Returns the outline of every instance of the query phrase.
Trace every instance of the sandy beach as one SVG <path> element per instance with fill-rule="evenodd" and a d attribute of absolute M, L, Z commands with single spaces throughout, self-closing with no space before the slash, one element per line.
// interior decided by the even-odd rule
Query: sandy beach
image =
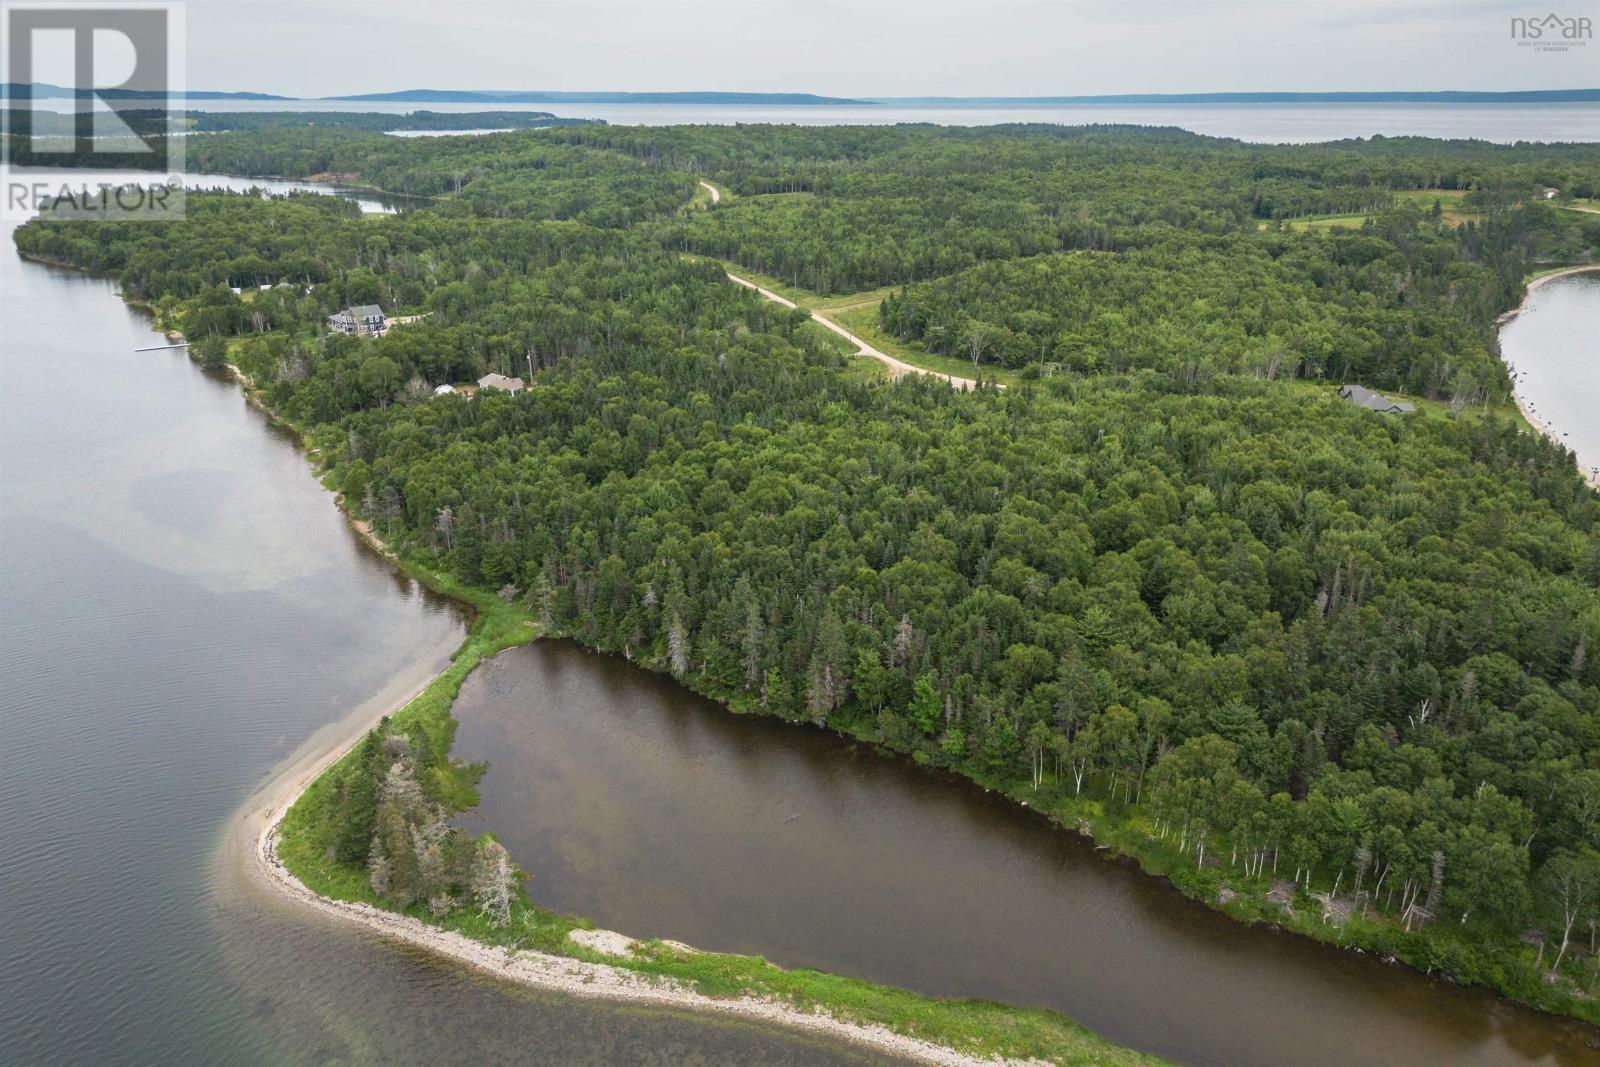
<path fill-rule="evenodd" d="M 534 951 L 492 947 L 409 917 L 364 904 L 332 900 L 312 892 L 285 865 L 276 853 L 280 826 L 286 812 L 317 777 L 357 743 L 377 721 L 376 717 L 353 722 L 321 753 L 298 762 L 262 792 L 262 803 L 253 816 L 262 825 L 253 850 L 256 870 L 264 882 L 298 904 L 365 927 L 380 934 L 473 967 L 504 980 L 573 996 L 729 1014 L 842 1040 L 914 1062 L 952 1067 L 1003 1064 L 1031 1065 L 1040 1061 L 982 1059 L 879 1027 L 843 1021 L 821 1011 L 808 1011 L 775 1001 L 756 998 L 718 999 L 703 995 L 676 982 L 615 967 Z M 623 936 L 594 932 L 605 941 L 628 940 Z"/>

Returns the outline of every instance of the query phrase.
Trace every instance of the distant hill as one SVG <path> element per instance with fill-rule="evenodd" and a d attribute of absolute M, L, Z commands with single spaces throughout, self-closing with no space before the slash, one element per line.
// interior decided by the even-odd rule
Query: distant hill
<path fill-rule="evenodd" d="M 327 128 L 357 129 L 377 132 L 456 131 L 508 130 L 594 124 L 604 125 L 604 121 L 584 118 L 560 118 L 543 111 L 487 111 L 442 113 L 424 110 L 401 113 L 310 111 L 261 111 L 231 110 L 224 112 L 188 111 L 185 116 L 196 132 L 240 132 L 266 129 Z"/>
<path fill-rule="evenodd" d="M 331 101 L 384 101 L 399 102 L 520 104 L 543 103 L 578 104 L 711 104 L 789 106 L 842 105 L 870 105 L 870 101 L 847 98 L 828 97 L 805 93 L 689 92 L 567 92 L 545 91 L 468 91 L 425 89 L 412 89 L 392 92 L 323 97 Z"/>
<path fill-rule="evenodd" d="M 418 88 L 399 91 L 300 98 L 267 93 L 199 90 L 184 94 L 188 100 L 280 101 L 311 99 L 327 101 L 518 105 L 533 104 L 647 104 L 798 106 L 1041 106 L 1095 104 L 1165 105 L 1186 104 L 1314 104 L 1407 103 L 1460 104 L 1532 103 L 1600 103 L 1600 88 L 1512 91 L 1253 92 L 1152 93 L 1040 96 L 927 96 L 844 98 L 804 93 L 723 92 L 717 91 L 669 92 L 451 90 Z M 72 98 L 74 89 L 38 82 L 33 87 L 34 98 Z M 151 99 L 151 93 L 131 90 L 101 90 L 100 95 L 112 99 Z M 0 84 L 0 98 L 15 97 L 23 87 L 14 83 Z"/>
<path fill-rule="evenodd" d="M 1302 92 L 1240 92 L 1009 97 L 869 97 L 871 103 L 901 105 L 955 105 L 978 106 L 1011 105 L 1137 104 L 1394 103 L 1545 103 L 1600 102 L 1600 89 L 1574 89 L 1494 92 L 1484 91 Z"/>
<path fill-rule="evenodd" d="M 287 100 L 292 98 L 267 93 L 253 92 L 201 91 L 183 93 L 186 100 Z M 31 88 L 32 97 L 41 99 L 72 98 L 76 96 L 76 89 L 45 83 L 32 83 Z M 107 99 L 139 100 L 144 99 L 165 99 L 165 95 L 142 90 L 107 89 L 98 91 L 98 95 Z M 15 98 L 22 95 L 30 87 L 20 83 L 0 83 L 0 98 Z"/>

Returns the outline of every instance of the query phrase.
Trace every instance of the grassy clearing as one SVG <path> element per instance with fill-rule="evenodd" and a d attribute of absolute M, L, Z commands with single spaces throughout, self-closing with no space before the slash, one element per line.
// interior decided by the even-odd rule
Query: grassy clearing
<path fill-rule="evenodd" d="M 840 313 L 868 308 L 875 314 L 878 308 L 886 297 L 902 288 L 901 286 L 884 286 L 873 290 L 850 294 L 839 295 L 823 298 L 813 305 L 813 310 L 822 311 L 831 318 Z"/>
<path fill-rule="evenodd" d="M 1412 396 L 1396 390 L 1386 390 L 1385 395 L 1414 404 L 1419 414 L 1431 417 L 1471 419 L 1500 418 L 1513 420 L 1521 429 L 1532 430 L 1514 403 L 1509 400 L 1487 405 L 1470 405 L 1457 412 L 1450 402 Z M 1337 399 L 1337 383 L 1299 379 L 1281 381 L 1277 383 L 1284 389 L 1311 397 L 1326 396 Z"/>
<path fill-rule="evenodd" d="M 1286 229 L 1298 232 L 1315 232 L 1324 233 L 1336 228 L 1358 229 L 1372 217 L 1365 213 L 1350 214 L 1311 217 L 1286 221 L 1284 225 Z"/>
<path fill-rule="evenodd" d="M 1461 198 L 1465 196 L 1465 191 L 1445 191 L 1433 190 L 1396 194 L 1404 201 L 1409 201 L 1425 211 L 1430 211 L 1435 201 L 1440 204 L 1442 221 L 1450 225 L 1458 227 L 1468 222 L 1480 223 L 1486 218 L 1482 213 L 1465 210 L 1461 208 Z"/>
<path fill-rule="evenodd" d="M 1480 213 L 1462 210 L 1462 202 L 1467 194 L 1467 190 L 1401 190 L 1393 194 L 1397 205 L 1411 205 L 1427 213 L 1436 201 L 1440 204 L 1442 221 L 1453 226 L 1459 226 L 1469 221 L 1478 222 L 1484 218 Z M 1374 216 L 1370 211 L 1310 216 L 1284 221 L 1285 229 L 1298 232 L 1312 232 L 1325 233 L 1336 228 L 1358 229 Z M 1262 222 L 1257 229 L 1264 230 L 1269 229 L 1270 223 Z"/>

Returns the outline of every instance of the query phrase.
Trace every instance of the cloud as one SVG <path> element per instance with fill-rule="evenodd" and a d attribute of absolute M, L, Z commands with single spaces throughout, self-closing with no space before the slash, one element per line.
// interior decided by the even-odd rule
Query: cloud
<path fill-rule="evenodd" d="M 281 0 L 270 7 L 227 0 L 188 0 L 190 86 L 318 95 L 427 86 L 448 88 L 808 91 L 836 95 L 1020 95 L 1208 90 L 1315 90 L 1565 88 L 1593 84 L 1592 55 L 1532 55 L 1508 46 L 1504 21 L 1525 6 L 1500 0 L 1335 0 L 1313 6 L 1256 0 L 794 0 L 551 0 L 350 0 L 340 3 Z"/>

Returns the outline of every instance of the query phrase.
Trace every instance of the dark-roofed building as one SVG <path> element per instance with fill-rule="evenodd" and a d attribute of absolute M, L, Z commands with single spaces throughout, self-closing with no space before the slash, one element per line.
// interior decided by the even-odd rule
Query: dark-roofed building
<path fill-rule="evenodd" d="M 330 324 L 334 330 L 348 334 L 365 335 L 378 335 L 384 332 L 386 325 L 385 314 L 377 304 L 347 307 L 330 317 Z"/>
<path fill-rule="evenodd" d="M 1414 414 L 1415 408 L 1413 404 L 1397 401 L 1359 385 L 1347 384 L 1340 387 L 1339 395 L 1356 406 L 1378 412 L 1392 414 Z"/>

